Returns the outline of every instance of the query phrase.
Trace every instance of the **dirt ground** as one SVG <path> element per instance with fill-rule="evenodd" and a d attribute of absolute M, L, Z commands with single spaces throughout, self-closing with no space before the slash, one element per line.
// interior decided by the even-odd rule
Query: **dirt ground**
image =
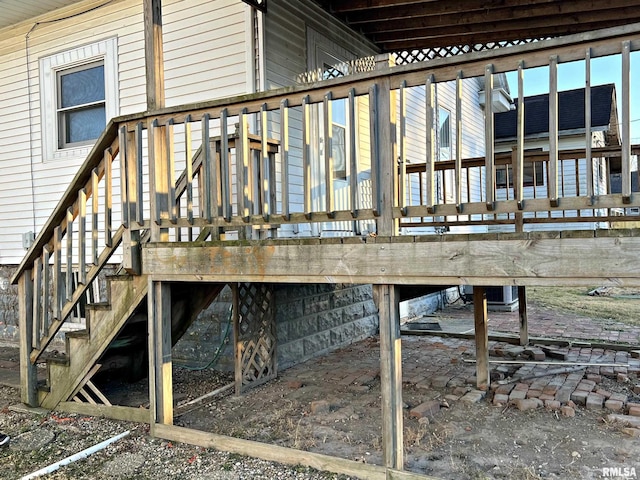
<path fill-rule="evenodd" d="M 577 406 L 573 419 L 543 408 L 523 412 L 512 406 L 494 406 L 486 399 L 470 404 L 460 398 L 463 392 L 474 390 L 466 379 L 472 379 L 473 367 L 459 362 L 448 365 L 446 376 L 460 379 L 458 387 L 425 387 L 406 378 L 402 396 L 406 405 L 404 417 L 405 469 L 445 479 L 536 479 L 540 478 L 579 479 L 603 478 L 603 468 L 615 467 L 640 469 L 640 441 L 622 432 L 622 426 L 605 421 L 606 410 L 591 411 Z M 342 350 L 311 365 L 307 364 L 290 369 L 275 381 L 251 391 L 241 398 L 229 397 L 218 400 L 178 418 L 176 423 L 188 427 L 262 441 L 377 464 L 381 464 L 380 378 L 361 368 L 352 375 L 350 366 L 362 362 L 366 356 L 376 357 L 377 341 L 372 339 Z M 448 363 L 473 347 L 466 341 L 420 337 L 403 338 L 404 367 L 429 357 L 429 351 L 438 352 L 431 355 L 433 364 L 444 365 L 442 358 L 448 356 Z M 434 414 L 416 418 L 411 414 L 413 408 L 430 400 L 437 400 L 441 406 Z M 612 391 L 628 392 L 628 386 L 604 379 L 602 386 Z M 359 380 L 348 381 L 361 372 Z"/>
<path fill-rule="evenodd" d="M 609 410 L 578 405 L 572 409 L 576 416 L 568 417 L 556 409 L 538 408 L 522 411 L 512 402 L 494 405 L 492 391 L 483 396 L 475 390 L 474 342 L 468 340 L 429 336 L 402 336 L 405 469 L 444 479 L 505 479 L 509 480 L 635 478 L 640 470 L 640 440 L 622 425 L 608 420 Z M 186 402 L 231 382 L 230 377 L 209 371 L 192 372 L 178 366 L 173 370 L 177 425 L 342 457 L 365 463 L 382 464 L 379 359 L 379 339 L 371 338 L 281 372 L 277 378 L 238 397 L 227 393 L 187 407 Z M 298 467 L 290 467 L 150 438 L 147 426 L 52 412 L 42 417 L 10 411 L 7 406 L 18 401 L 18 390 L 0 386 L 0 429 L 14 438 L 10 449 L 0 449 L 0 478 L 17 478 L 127 429 L 131 435 L 87 460 L 64 468 L 49 478 L 138 478 L 265 479 L 350 478 Z M 637 368 L 630 368 L 625 377 L 595 374 L 592 366 L 590 371 L 598 380 L 596 388 L 611 395 L 620 394 L 633 403 L 640 403 Z M 134 385 L 115 385 L 108 394 L 115 403 L 142 406 L 148 401 L 145 382 Z M 599 320 L 534 307 L 531 314 L 560 325 L 569 322 L 591 332 Z M 429 320 L 453 323 L 463 331 L 469 306 L 456 306 Z M 596 349 L 583 346 L 574 350 L 569 344 L 566 352 L 579 351 L 580 358 L 620 359 L 620 352 L 605 350 L 596 356 Z M 521 365 L 491 364 L 494 380 L 520 375 Z M 574 374 L 587 379 L 587 369 L 541 377 L 551 385 L 560 384 Z M 513 314 L 493 314 L 496 325 L 513 322 Z M 490 341 L 492 353 L 509 346 Z"/>

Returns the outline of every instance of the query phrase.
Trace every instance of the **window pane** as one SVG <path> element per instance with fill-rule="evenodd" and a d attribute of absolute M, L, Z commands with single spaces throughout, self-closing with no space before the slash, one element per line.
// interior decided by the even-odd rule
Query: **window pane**
<path fill-rule="evenodd" d="M 91 107 L 75 111 L 66 112 L 64 115 L 65 129 L 65 144 L 83 142 L 97 139 L 105 128 L 106 122 L 105 105 Z"/>
<path fill-rule="evenodd" d="M 334 171 L 334 179 L 346 179 L 346 157 L 345 134 L 345 128 L 335 124 L 332 125 L 332 152 Z"/>
<path fill-rule="evenodd" d="M 60 107 L 63 108 L 105 100 L 104 66 L 100 65 L 94 67 L 68 73 L 64 73 L 60 75 Z"/>

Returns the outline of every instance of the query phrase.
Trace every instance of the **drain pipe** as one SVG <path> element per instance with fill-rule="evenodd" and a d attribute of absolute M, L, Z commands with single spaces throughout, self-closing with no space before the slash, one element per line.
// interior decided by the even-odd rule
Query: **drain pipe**
<path fill-rule="evenodd" d="M 122 433 L 102 442 L 66 458 L 44 468 L 30 474 L 22 477 L 21 480 L 30 480 L 53 472 L 61 467 L 73 462 L 84 459 L 94 453 L 103 449 L 109 445 L 126 436 L 129 435 L 130 431 L 126 431 Z"/>

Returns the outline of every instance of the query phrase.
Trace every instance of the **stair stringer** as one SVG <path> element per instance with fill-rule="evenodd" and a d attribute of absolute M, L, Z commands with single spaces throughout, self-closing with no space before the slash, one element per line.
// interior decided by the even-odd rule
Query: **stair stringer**
<path fill-rule="evenodd" d="M 39 391 L 39 403 L 43 408 L 54 409 L 60 402 L 67 401 L 78 385 L 109 346 L 111 342 L 118 334 L 126 322 L 134 313 L 137 307 L 146 299 L 148 287 L 146 275 L 135 276 L 121 275 L 108 278 L 108 308 L 101 304 L 95 308 L 87 306 L 87 331 L 68 334 L 66 338 L 67 348 L 67 363 L 48 363 L 49 379 L 49 391 Z"/>

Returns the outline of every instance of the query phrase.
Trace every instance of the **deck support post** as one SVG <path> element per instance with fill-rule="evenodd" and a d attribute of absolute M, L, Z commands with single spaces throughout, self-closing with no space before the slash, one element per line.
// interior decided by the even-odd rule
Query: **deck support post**
<path fill-rule="evenodd" d="M 475 332 L 476 354 L 476 366 L 477 388 L 481 390 L 488 390 L 490 382 L 489 367 L 488 334 L 488 314 L 486 292 L 484 286 L 473 286 L 473 293 L 474 314 Z"/>
<path fill-rule="evenodd" d="M 26 404 L 32 407 L 37 407 L 37 373 L 36 366 L 31 362 L 30 357 L 33 346 L 33 340 L 32 336 L 33 326 L 33 283 L 31 278 L 32 270 L 25 270 L 19 278 L 18 288 L 19 314 L 20 356 L 20 371 L 21 401 Z"/>
<path fill-rule="evenodd" d="M 164 74 L 162 29 L 162 12 L 161 8 L 162 4 L 162 0 L 143 0 L 144 22 L 145 56 L 147 110 L 151 111 L 165 107 L 164 78 Z"/>
<path fill-rule="evenodd" d="M 518 289 L 519 316 L 520 328 L 520 345 L 523 346 L 527 345 L 529 342 L 528 321 L 527 308 L 526 286 L 519 286 Z"/>
<path fill-rule="evenodd" d="M 399 321 L 399 295 L 398 288 L 394 285 L 374 285 L 374 296 L 378 309 L 380 328 L 380 369 L 382 404 L 383 455 L 385 467 L 399 470 L 403 470 L 403 419 L 401 343 Z"/>
<path fill-rule="evenodd" d="M 151 418 L 151 424 L 157 423 L 169 425 L 173 423 L 172 360 L 171 351 L 172 344 L 171 331 L 171 293 L 170 284 L 166 282 L 156 282 L 150 279 L 149 281 L 148 296 L 149 364 L 149 387 Z"/>

